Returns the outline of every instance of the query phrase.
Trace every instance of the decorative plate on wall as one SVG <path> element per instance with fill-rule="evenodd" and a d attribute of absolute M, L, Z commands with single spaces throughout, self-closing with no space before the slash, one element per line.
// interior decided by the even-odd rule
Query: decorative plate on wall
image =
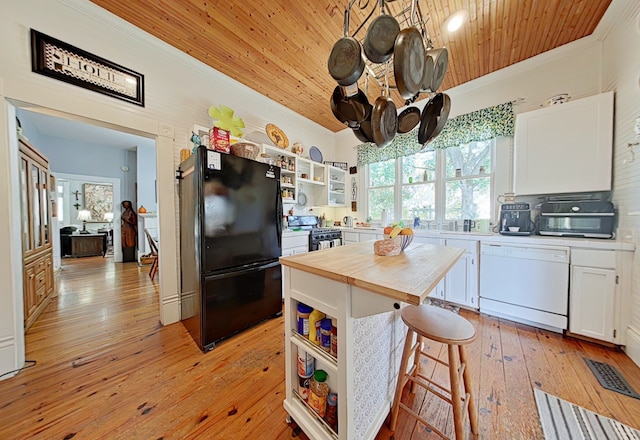
<path fill-rule="evenodd" d="M 321 152 L 317 147 L 313 146 L 312 146 L 309 151 L 309 155 L 310 159 L 316 162 L 321 163 L 322 163 L 323 159 L 323 156 Z"/>
<path fill-rule="evenodd" d="M 288 138 L 280 128 L 273 124 L 266 124 L 266 132 L 272 142 L 277 146 L 283 149 L 288 148 L 289 144 Z"/>

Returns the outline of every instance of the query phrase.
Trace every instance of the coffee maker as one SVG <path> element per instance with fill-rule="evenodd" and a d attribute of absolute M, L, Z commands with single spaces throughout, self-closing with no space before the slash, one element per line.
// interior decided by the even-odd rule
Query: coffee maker
<path fill-rule="evenodd" d="M 527 203 L 512 203 L 501 205 L 500 214 L 499 233 L 503 235 L 531 235 L 532 231 L 532 226 L 530 210 L 530 205 Z"/>

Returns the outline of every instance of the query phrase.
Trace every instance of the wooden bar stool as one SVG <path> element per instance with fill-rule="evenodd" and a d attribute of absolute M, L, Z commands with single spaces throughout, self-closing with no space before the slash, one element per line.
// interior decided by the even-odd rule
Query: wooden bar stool
<path fill-rule="evenodd" d="M 411 380 L 411 391 L 414 392 L 415 385 L 419 385 L 452 405 L 455 430 L 455 438 L 459 440 L 464 438 L 464 429 L 466 414 L 468 410 L 472 434 L 477 438 L 478 432 L 478 417 L 471 385 L 470 373 L 466 367 L 468 361 L 465 345 L 471 343 L 476 337 L 475 329 L 471 323 L 457 314 L 440 307 L 424 305 L 418 306 L 409 305 L 402 310 L 401 316 L 408 329 L 402 357 L 391 415 L 390 430 L 395 431 L 399 409 L 402 409 L 431 429 L 442 438 L 449 438 L 401 402 L 402 391 L 407 382 Z M 449 368 L 450 390 L 419 373 L 420 358 L 421 354 Z M 447 344 L 448 352 L 448 363 L 441 360 L 423 351 L 422 346 L 423 338 Z M 409 358 L 414 355 L 413 365 L 407 373 Z M 448 393 L 450 397 L 434 388 L 434 386 Z M 418 337 L 413 345 L 414 334 Z"/>

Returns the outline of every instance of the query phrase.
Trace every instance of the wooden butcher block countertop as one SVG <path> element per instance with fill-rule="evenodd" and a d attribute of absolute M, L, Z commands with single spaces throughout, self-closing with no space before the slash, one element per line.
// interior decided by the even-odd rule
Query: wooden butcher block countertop
<path fill-rule="evenodd" d="M 280 264 L 351 285 L 407 303 L 417 305 L 421 304 L 432 290 L 463 254 L 463 249 L 429 244 L 413 243 L 397 256 L 376 256 L 373 250 L 373 241 L 369 241 L 280 258 Z"/>

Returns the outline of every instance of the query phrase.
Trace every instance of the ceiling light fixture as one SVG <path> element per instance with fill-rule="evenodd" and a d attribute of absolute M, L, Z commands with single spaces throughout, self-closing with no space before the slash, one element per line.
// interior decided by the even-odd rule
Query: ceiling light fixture
<path fill-rule="evenodd" d="M 456 11 L 445 20 L 443 27 L 445 31 L 451 33 L 456 31 L 460 29 L 464 23 L 468 20 L 469 14 L 467 10 L 463 9 L 462 10 Z"/>

